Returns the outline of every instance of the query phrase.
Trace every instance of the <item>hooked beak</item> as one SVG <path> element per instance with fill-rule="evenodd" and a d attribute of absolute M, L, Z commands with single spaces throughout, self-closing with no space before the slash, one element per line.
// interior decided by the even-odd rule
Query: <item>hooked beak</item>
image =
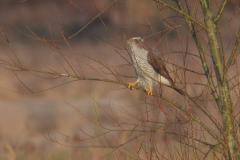
<path fill-rule="evenodd" d="M 130 44 L 130 40 L 127 40 L 127 43 Z"/>

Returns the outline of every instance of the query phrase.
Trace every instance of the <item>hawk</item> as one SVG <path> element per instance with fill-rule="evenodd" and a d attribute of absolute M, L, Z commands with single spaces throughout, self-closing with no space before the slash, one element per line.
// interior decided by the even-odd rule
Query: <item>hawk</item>
<path fill-rule="evenodd" d="M 158 57 L 157 58 L 156 50 L 151 49 L 148 47 L 143 43 L 143 39 L 140 37 L 134 37 L 127 41 L 131 48 L 131 54 L 130 52 L 132 62 L 137 76 L 137 81 L 133 83 L 129 83 L 128 88 L 132 89 L 137 85 L 144 88 L 146 91 L 147 95 L 152 95 L 152 86 L 155 84 L 159 85 L 158 84 L 160 83 L 171 87 L 175 90 L 181 94 L 183 94 L 183 91 L 175 87 L 172 78 L 170 77 L 168 72 L 163 61 L 163 60 Z"/>

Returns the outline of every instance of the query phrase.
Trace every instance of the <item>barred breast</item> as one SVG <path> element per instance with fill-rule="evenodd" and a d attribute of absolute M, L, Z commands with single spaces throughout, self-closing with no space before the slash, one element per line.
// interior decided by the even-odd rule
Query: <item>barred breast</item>
<path fill-rule="evenodd" d="M 131 58 L 132 58 L 133 65 L 135 69 L 136 74 L 138 78 L 138 85 L 143 88 L 146 89 L 153 85 L 153 83 L 158 81 L 159 78 L 158 75 L 153 68 L 148 62 L 147 56 L 148 52 L 143 48 L 138 47 L 133 45 L 131 48 L 132 50 Z"/>

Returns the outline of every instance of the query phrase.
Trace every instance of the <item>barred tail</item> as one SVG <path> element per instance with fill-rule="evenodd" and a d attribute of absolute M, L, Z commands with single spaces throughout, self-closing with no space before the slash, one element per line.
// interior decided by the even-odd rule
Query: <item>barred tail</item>
<path fill-rule="evenodd" d="M 185 93 L 181 90 L 175 87 L 172 88 L 182 95 L 185 95 Z"/>

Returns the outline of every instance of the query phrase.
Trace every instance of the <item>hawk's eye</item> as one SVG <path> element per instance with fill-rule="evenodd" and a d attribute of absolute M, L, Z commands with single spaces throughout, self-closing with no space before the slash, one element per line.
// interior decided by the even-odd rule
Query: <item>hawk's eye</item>
<path fill-rule="evenodd" d="M 132 39 L 129 41 L 133 42 L 136 40 Z"/>

